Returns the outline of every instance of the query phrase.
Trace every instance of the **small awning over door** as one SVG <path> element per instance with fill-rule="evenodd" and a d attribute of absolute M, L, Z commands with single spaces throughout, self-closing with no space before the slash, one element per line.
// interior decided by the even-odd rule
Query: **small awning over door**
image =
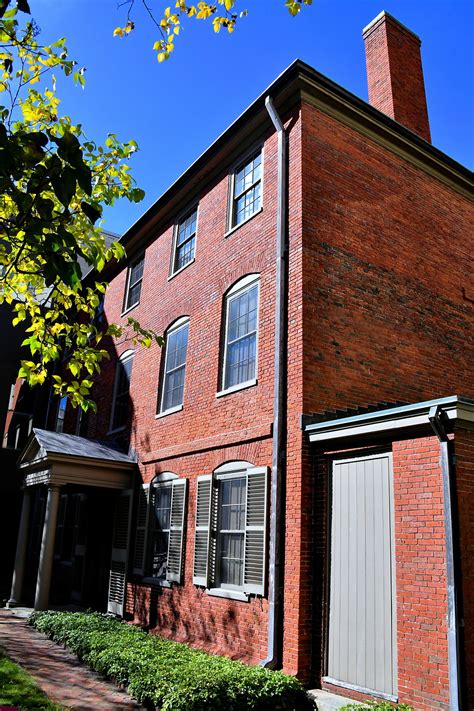
<path fill-rule="evenodd" d="M 34 428 L 18 462 L 19 469 L 24 474 L 24 483 L 25 487 L 41 484 L 53 484 L 60 485 L 71 484 L 109 488 L 123 490 L 131 487 L 131 474 L 136 465 L 133 457 L 117 450 L 109 444 L 73 435 Z"/>

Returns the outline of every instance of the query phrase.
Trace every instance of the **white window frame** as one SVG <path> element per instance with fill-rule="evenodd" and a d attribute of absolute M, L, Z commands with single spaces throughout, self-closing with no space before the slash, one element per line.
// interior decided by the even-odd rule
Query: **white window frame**
<path fill-rule="evenodd" d="M 244 601 L 248 601 L 251 593 L 263 597 L 266 585 L 266 574 L 268 558 L 267 545 L 267 529 L 269 509 L 268 484 L 269 480 L 269 467 L 256 467 L 248 461 L 233 461 L 225 464 L 217 468 L 212 475 L 199 476 L 196 484 L 210 482 L 209 505 L 209 524 L 203 528 L 208 530 L 207 570 L 205 575 L 198 574 L 194 564 L 193 569 L 193 584 L 205 587 L 208 595 Z M 243 585 L 238 586 L 228 583 L 220 584 L 220 557 L 221 545 L 220 540 L 221 494 L 219 490 L 219 481 L 246 477 L 246 504 L 245 517 L 247 518 L 248 510 L 249 479 L 255 475 L 264 476 L 265 487 L 263 504 L 264 510 L 263 515 L 264 521 L 262 534 L 262 525 L 256 526 L 262 536 L 262 546 L 263 554 L 262 565 L 263 579 L 258 583 L 245 583 L 246 564 L 250 559 L 246 558 L 247 537 L 252 528 L 246 521 L 244 532 Z M 196 495 L 196 508 L 198 504 L 198 495 Z M 212 564 L 216 567 L 211 571 Z M 196 553 L 196 538 L 195 540 L 195 555 Z M 196 532 L 202 529 L 195 528 Z"/>
<path fill-rule="evenodd" d="M 187 360 L 189 341 L 189 334 L 190 318 L 187 316 L 183 316 L 174 322 L 165 332 L 165 345 L 162 356 L 164 360 L 163 362 L 162 379 L 159 401 L 159 411 L 156 416 L 158 418 L 179 411 L 183 409 L 184 401 L 186 374 Z M 175 406 L 165 409 L 164 408 L 164 401 L 166 389 L 166 384 L 168 373 L 167 369 L 168 347 L 169 336 L 187 326 L 188 326 L 188 340 L 186 352 L 186 359 L 184 365 L 184 372 L 183 395 L 182 402 Z M 183 366 L 178 367 L 183 368 Z"/>
<path fill-rule="evenodd" d="M 260 299 L 260 274 L 252 274 L 244 277 L 234 284 L 224 297 L 225 301 L 225 313 L 223 337 L 223 359 L 221 371 L 221 388 L 216 396 L 219 397 L 257 384 L 258 364 L 259 317 Z M 254 377 L 226 388 L 228 339 L 229 312 L 230 302 L 236 297 L 257 285 L 257 313 L 255 335 L 256 344 L 255 347 L 255 370 Z"/>
<path fill-rule="evenodd" d="M 263 197 L 264 175 L 264 144 L 259 144 L 253 146 L 245 155 L 245 156 L 233 165 L 229 177 L 228 189 L 227 220 L 227 224 L 226 237 L 232 233 L 253 218 L 263 210 Z M 234 208 L 235 202 L 234 191 L 236 174 L 252 160 L 256 157 L 259 152 L 261 156 L 261 173 L 260 182 L 261 186 L 260 207 L 239 223 L 234 222 Z"/>
<path fill-rule="evenodd" d="M 247 470 L 216 474 L 214 480 L 214 485 L 217 485 L 219 489 L 217 500 L 217 507 L 216 518 L 217 522 L 216 537 L 216 589 L 235 591 L 244 591 L 243 581 L 241 585 L 237 585 L 230 583 L 222 583 L 220 577 L 220 570 L 222 558 L 222 534 L 233 533 L 238 533 L 243 535 L 242 579 L 244 574 L 245 554 L 245 522 L 242 529 L 221 530 L 222 506 L 222 494 L 219 485 L 222 482 L 237 479 L 245 478 L 245 500 L 246 500 L 248 481 Z"/>
<path fill-rule="evenodd" d="M 117 427 L 114 427 L 115 412 L 116 404 L 119 375 L 120 370 L 119 365 L 124 366 L 126 362 L 133 359 L 135 354 L 134 350 L 130 349 L 121 354 L 117 361 L 114 379 L 114 383 L 112 400 L 112 404 L 108 434 L 124 431 L 128 424 L 121 425 Z M 131 381 L 132 371 L 130 374 L 129 387 L 129 391 Z M 132 363 L 132 370 L 133 368 L 133 361 Z"/>
<path fill-rule="evenodd" d="M 126 286 L 125 290 L 122 314 L 123 315 L 127 313 L 140 304 L 142 284 L 143 284 L 145 260 L 145 251 L 130 262 L 127 271 Z M 130 283 L 132 270 L 140 261 L 143 261 L 143 265 L 142 274 L 141 278 L 133 284 Z M 137 302 L 129 304 L 129 299 L 130 289 L 140 282 L 140 296 Z"/>
<path fill-rule="evenodd" d="M 199 203 L 196 202 L 187 210 L 179 215 L 173 229 L 172 251 L 171 254 L 170 268 L 168 280 L 180 273 L 194 262 L 196 258 L 197 237 L 199 221 Z M 196 225 L 194 233 L 194 257 L 181 267 L 176 269 L 176 264 L 178 252 L 178 243 L 179 227 L 195 212 L 196 214 Z"/>

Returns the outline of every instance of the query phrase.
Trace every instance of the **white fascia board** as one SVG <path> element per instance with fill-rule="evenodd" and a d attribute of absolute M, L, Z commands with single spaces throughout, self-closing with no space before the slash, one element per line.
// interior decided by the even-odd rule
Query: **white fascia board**
<path fill-rule="evenodd" d="M 396 430 L 421 426 L 429 424 L 429 410 L 434 405 L 442 406 L 450 420 L 469 422 L 474 422 L 474 402 L 454 397 L 448 397 L 385 410 L 381 410 L 352 417 L 306 425 L 305 431 L 308 435 L 310 442 L 317 442 Z"/>

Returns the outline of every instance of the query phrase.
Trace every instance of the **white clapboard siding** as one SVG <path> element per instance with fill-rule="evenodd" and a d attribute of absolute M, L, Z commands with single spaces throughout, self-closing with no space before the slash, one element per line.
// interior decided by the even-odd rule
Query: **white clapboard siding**
<path fill-rule="evenodd" d="M 150 484 L 143 484 L 140 488 L 138 498 L 137 521 L 135 533 L 135 541 L 133 565 L 133 573 L 142 577 L 145 573 L 147 542 L 147 535 L 149 526 L 150 506 Z"/>
<path fill-rule="evenodd" d="M 205 475 L 197 478 L 196 514 L 195 525 L 195 541 L 194 554 L 193 583 L 199 585 L 207 586 L 208 582 L 209 539 L 210 535 L 211 501 L 212 475 Z"/>
<path fill-rule="evenodd" d="M 172 493 L 170 519 L 170 527 L 167 562 L 167 580 L 180 583 L 182 578 L 183 541 L 187 490 L 187 479 L 180 479 L 172 482 Z"/>
<path fill-rule="evenodd" d="M 264 595 L 266 564 L 266 533 L 267 523 L 266 519 L 267 513 L 268 469 L 265 467 L 249 469 L 247 475 L 246 515 L 245 530 L 244 584 L 244 592 Z"/>
<path fill-rule="evenodd" d="M 115 510 L 111 560 L 109 580 L 108 603 L 107 612 L 123 617 L 126 583 L 128 548 L 130 529 L 132 494 L 132 490 L 124 490 L 117 495 Z"/>
<path fill-rule="evenodd" d="M 394 544 L 392 506 L 392 479 L 390 454 L 384 454 L 362 458 L 335 461 L 333 465 L 330 596 L 329 607 L 328 677 L 341 683 L 392 696 L 396 696 L 397 680 L 395 643 L 396 637 L 393 548 Z"/>

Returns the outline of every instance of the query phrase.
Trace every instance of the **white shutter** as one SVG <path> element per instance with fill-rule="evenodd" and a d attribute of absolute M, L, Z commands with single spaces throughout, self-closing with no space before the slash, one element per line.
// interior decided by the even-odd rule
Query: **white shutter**
<path fill-rule="evenodd" d="M 266 565 L 266 540 L 268 497 L 268 467 L 251 468 L 247 472 L 247 484 L 246 507 L 244 566 L 244 592 L 262 595 L 264 594 Z"/>
<path fill-rule="evenodd" d="M 196 511 L 195 528 L 195 546 L 194 553 L 193 584 L 207 586 L 210 529 L 212 476 L 210 475 L 197 477 Z"/>
<path fill-rule="evenodd" d="M 183 543 L 184 527 L 184 521 L 186 505 L 187 479 L 180 479 L 172 482 L 172 493 L 170 517 L 170 526 L 166 577 L 168 581 L 181 582 L 182 574 Z"/>
<path fill-rule="evenodd" d="M 107 612 L 123 617 L 126 583 L 128 548 L 131 515 L 132 490 L 124 490 L 118 494 L 116 501 L 110 570 Z"/>
<path fill-rule="evenodd" d="M 150 499 L 150 484 L 143 484 L 139 491 L 137 517 L 137 521 L 135 533 L 135 542 L 133 566 L 133 573 L 137 575 L 144 576 L 145 572 L 148 531 L 149 525 Z"/>
<path fill-rule="evenodd" d="M 217 562 L 217 533 L 219 513 L 219 496 L 220 494 L 219 481 L 214 479 L 212 482 L 211 501 L 210 526 L 209 541 L 208 572 L 208 579 L 207 583 L 208 587 L 212 587 L 216 584 Z"/>

